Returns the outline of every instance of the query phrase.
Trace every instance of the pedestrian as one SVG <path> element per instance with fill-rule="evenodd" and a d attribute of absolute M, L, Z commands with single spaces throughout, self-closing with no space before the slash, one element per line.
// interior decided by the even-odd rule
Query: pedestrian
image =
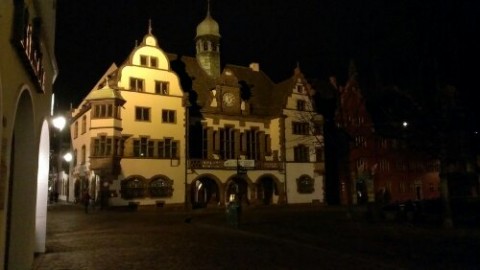
<path fill-rule="evenodd" d="M 83 196 L 83 200 L 85 209 L 85 213 L 88 213 L 88 209 L 90 202 L 91 197 L 90 196 L 87 189 L 86 191 L 85 189 Z"/>

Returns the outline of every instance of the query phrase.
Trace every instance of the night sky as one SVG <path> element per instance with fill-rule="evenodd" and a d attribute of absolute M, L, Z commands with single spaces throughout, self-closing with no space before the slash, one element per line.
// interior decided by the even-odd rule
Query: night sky
<path fill-rule="evenodd" d="M 259 62 L 262 70 L 276 82 L 290 77 L 297 62 L 308 78 L 323 80 L 334 74 L 341 79 L 347 77 L 349 60 L 355 61 L 363 88 L 371 88 L 379 84 L 394 84 L 407 91 L 434 91 L 422 82 L 426 80 L 455 85 L 471 111 L 480 111 L 474 104 L 478 88 L 477 83 L 480 45 L 478 41 L 480 1 L 426 0 L 359 1 L 354 0 L 211 0 L 211 15 L 220 25 L 222 64 L 247 65 L 252 62 Z M 206 17 L 206 0 L 57 0 L 56 56 L 60 72 L 54 88 L 61 108 L 76 107 L 113 61 L 119 66 L 126 58 L 134 47 L 136 40 L 141 41 L 148 28 L 148 19 L 152 20 L 153 32 L 165 52 L 194 56 L 194 41 L 196 26 Z"/>

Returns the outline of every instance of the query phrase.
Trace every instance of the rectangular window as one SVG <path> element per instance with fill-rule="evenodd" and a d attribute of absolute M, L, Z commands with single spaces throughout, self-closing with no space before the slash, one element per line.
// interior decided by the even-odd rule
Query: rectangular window
<path fill-rule="evenodd" d="M 155 81 L 155 93 L 157 94 L 164 95 L 168 95 L 169 93 L 169 83 L 164 81 Z"/>
<path fill-rule="evenodd" d="M 231 127 L 227 127 L 219 129 L 220 134 L 220 158 L 223 159 L 232 159 L 236 158 L 235 147 L 235 142 L 234 129 Z"/>
<path fill-rule="evenodd" d="M 304 100 L 297 100 L 297 110 L 301 111 L 305 111 L 306 103 Z"/>
<path fill-rule="evenodd" d="M 96 118 L 104 118 L 113 117 L 113 105 L 111 104 L 98 104 L 94 106 L 94 113 L 93 117 Z"/>
<path fill-rule="evenodd" d="M 299 93 L 303 93 L 304 87 L 302 84 L 297 84 L 296 87 L 297 92 Z"/>
<path fill-rule="evenodd" d="M 208 133 L 208 128 L 204 127 L 203 126 L 202 133 L 202 158 L 204 159 L 208 159 Z"/>
<path fill-rule="evenodd" d="M 165 123 L 175 123 L 175 111 L 173 110 L 162 110 L 162 122 Z"/>
<path fill-rule="evenodd" d="M 132 78 L 134 77 L 130 78 L 130 90 L 133 90 L 139 92 L 144 92 L 144 80 L 137 78 Z"/>
<path fill-rule="evenodd" d="M 82 118 L 82 125 L 81 130 L 82 134 L 86 132 L 86 117 L 85 114 Z"/>
<path fill-rule="evenodd" d="M 324 154 L 324 149 L 319 147 L 318 146 L 315 150 L 316 157 L 316 161 L 319 162 L 323 162 L 325 157 Z"/>
<path fill-rule="evenodd" d="M 150 66 L 153 67 L 158 67 L 158 58 L 156 57 L 150 57 Z"/>
<path fill-rule="evenodd" d="M 135 120 L 138 121 L 150 121 L 150 108 L 144 107 L 135 107 Z"/>
<path fill-rule="evenodd" d="M 78 122 L 75 122 L 74 127 L 74 138 L 77 138 L 78 136 Z"/>
<path fill-rule="evenodd" d="M 96 156 L 111 156 L 113 153 L 113 139 L 105 136 L 100 136 L 99 138 L 95 138 L 94 140 L 93 155 Z"/>
<path fill-rule="evenodd" d="M 149 138 L 142 137 L 144 138 L 136 139 L 133 141 L 134 151 L 133 150 L 135 158 L 136 157 L 152 157 L 153 155 L 153 142 L 151 142 L 147 139 Z"/>
<path fill-rule="evenodd" d="M 158 154 L 159 158 L 178 158 L 178 142 L 170 138 L 166 138 L 162 141 L 158 141 Z"/>
<path fill-rule="evenodd" d="M 294 161 L 299 162 L 308 162 L 309 160 L 309 149 L 307 146 L 303 145 L 299 145 L 294 147 Z"/>
<path fill-rule="evenodd" d="M 140 65 L 143 66 L 147 66 L 147 61 L 148 57 L 144 55 L 141 55 L 140 58 Z"/>
<path fill-rule="evenodd" d="M 260 158 L 259 153 L 260 155 L 259 147 L 258 134 L 258 130 L 254 129 L 250 129 L 252 130 L 247 130 L 245 131 L 246 141 L 246 155 L 247 159 L 259 160 Z"/>
<path fill-rule="evenodd" d="M 309 123 L 301 122 L 292 122 L 292 130 L 293 134 L 298 135 L 309 135 Z"/>
<path fill-rule="evenodd" d="M 82 145 L 81 152 L 81 165 L 84 165 L 86 162 L 86 146 L 84 145 Z"/>

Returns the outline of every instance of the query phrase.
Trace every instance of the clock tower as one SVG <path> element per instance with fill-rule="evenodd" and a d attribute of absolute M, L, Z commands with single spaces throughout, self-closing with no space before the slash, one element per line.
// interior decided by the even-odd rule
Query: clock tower
<path fill-rule="evenodd" d="M 196 42 L 196 58 L 198 63 L 203 70 L 210 76 L 214 78 L 219 77 L 221 68 L 220 65 L 220 39 L 219 26 L 217 22 L 210 16 L 210 5 L 208 1 L 207 15 L 205 19 L 197 26 L 195 42 Z"/>
<path fill-rule="evenodd" d="M 220 107 L 223 112 L 234 113 L 239 113 L 240 111 L 241 100 L 240 93 L 240 86 L 236 77 L 231 70 L 227 68 L 218 79 L 220 91 L 219 92 L 220 95 L 218 100 L 221 105 Z"/>

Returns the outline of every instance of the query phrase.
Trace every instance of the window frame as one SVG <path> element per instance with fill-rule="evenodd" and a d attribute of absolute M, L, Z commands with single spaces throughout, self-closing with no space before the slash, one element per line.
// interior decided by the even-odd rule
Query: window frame
<path fill-rule="evenodd" d="M 149 107 L 135 106 L 135 121 L 142 122 L 150 122 L 151 120 L 151 108 Z"/>

